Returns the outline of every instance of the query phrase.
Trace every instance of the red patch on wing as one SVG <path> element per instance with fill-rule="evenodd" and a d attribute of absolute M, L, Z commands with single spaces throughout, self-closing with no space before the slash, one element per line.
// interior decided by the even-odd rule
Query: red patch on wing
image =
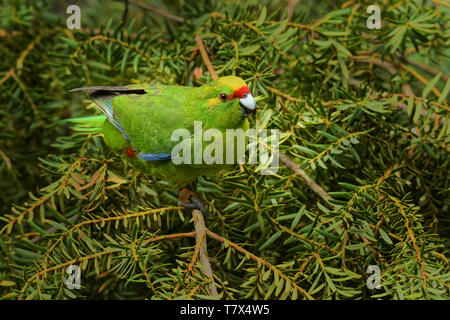
<path fill-rule="evenodd" d="M 246 86 L 244 86 L 239 89 L 234 91 L 232 99 L 233 98 L 244 98 L 245 94 L 250 92 L 249 88 Z"/>
<path fill-rule="evenodd" d="M 129 158 L 136 158 L 136 153 L 134 149 L 130 146 L 125 150 L 125 156 Z"/>

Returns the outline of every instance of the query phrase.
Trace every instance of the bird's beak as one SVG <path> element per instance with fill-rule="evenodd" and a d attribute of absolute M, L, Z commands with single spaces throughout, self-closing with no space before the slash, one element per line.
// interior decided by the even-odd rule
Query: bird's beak
<path fill-rule="evenodd" d="M 239 103 L 240 103 L 243 116 L 247 116 L 251 114 L 256 114 L 256 102 L 254 98 L 251 93 L 246 93 L 242 99 L 241 97 Z"/>

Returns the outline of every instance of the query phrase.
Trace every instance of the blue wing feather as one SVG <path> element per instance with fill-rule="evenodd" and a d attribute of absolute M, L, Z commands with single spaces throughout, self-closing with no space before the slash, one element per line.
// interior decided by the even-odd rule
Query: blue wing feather
<path fill-rule="evenodd" d="M 169 160 L 171 159 L 171 155 L 167 153 L 139 153 L 138 156 L 141 159 L 147 161 L 156 161 L 165 160 Z"/>

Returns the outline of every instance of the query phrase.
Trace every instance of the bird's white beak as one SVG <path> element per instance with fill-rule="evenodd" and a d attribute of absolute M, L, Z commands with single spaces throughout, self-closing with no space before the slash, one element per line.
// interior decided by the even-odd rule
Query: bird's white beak
<path fill-rule="evenodd" d="M 246 93 L 244 97 L 242 98 L 240 98 L 240 104 L 246 108 L 253 111 L 254 110 L 256 110 L 256 102 L 254 98 L 251 93 Z"/>

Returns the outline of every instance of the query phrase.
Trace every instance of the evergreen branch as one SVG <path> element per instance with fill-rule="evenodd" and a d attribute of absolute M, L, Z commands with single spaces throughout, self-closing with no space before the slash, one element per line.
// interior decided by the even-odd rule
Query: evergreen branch
<path fill-rule="evenodd" d="M 301 100 L 302 99 L 296 98 L 295 98 L 284 93 L 277 89 L 272 87 L 268 87 L 267 89 L 276 95 L 280 96 L 289 101 L 294 102 L 300 102 Z"/>
<path fill-rule="evenodd" d="M 40 113 L 39 112 L 36 105 L 33 100 L 27 89 L 22 81 L 20 80 L 15 71 L 13 71 L 12 74 L 13 79 L 15 80 L 21 89 L 32 108 L 35 115 L 37 119 L 40 123 L 41 125 L 43 124 Z"/>
<path fill-rule="evenodd" d="M 59 179 L 60 183 L 57 189 L 53 190 L 38 200 L 26 210 L 20 213 L 14 218 L 7 223 L 1 230 L 0 228 L 0 234 L 6 231 L 10 233 L 13 226 L 16 222 L 23 219 L 27 214 L 31 213 L 35 209 L 39 207 L 52 198 L 56 194 L 60 194 L 67 184 L 68 178 L 74 169 L 79 165 L 81 161 L 88 160 L 85 158 L 78 158 L 74 163 L 70 165 L 64 176 Z"/>
<path fill-rule="evenodd" d="M 61 264 L 42 270 L 39 272 L 33 275 L 25 284 L 21 291 L 21 292 L 18 297 L 19 300 L 22 300 L 23 295 L 30 284 L 33 281 L 37 278 L 49 272 L 55 271 L 62 268 L 88 260 L 94 259 L 105 255 L 111 254 L 117 251 L 118 250 L 114 250 L 110 251 L 104 251 L 71 260 Z"/>
<path fill-rule="evenodd" d="M 257 256 L 241 247 L 226 239 L 216 234 L 209 230 L 206 230 L 206 233 L 211 237 L 231 247 L 254 260 L 261 264 L 265 266 L 273 272 L 277 273 L 278 275 L 286 281 L 289 281 L 294 288 L 301 294 L 310 301 L 315 299 L 307 292 L 299 286 L 297 285 L 295 281 L 287 276 L 274 266 L 267 261 Z"/>
<path fill-rule="evenodd" d="M 0 85 L 1 85 L 11 77 L 13 76 L 15 72 L 15 68 L 14 67 L 10 69 L 0 80 Z"/>
<path fill-rule="evenodd" d="M 308 242 L 313 244 L 316 246 L 324 249 L 331 252 L 332 254 L 336 255 L 337 253 L 334 249 L 327 247 L 326 243 L 320 243 L 311 239 L 309 239 L 306 237 L 302 236 L 298 234 L 292 230 L 287 228 L 282 225 L 275 219 L 271 217 L 270 216 L 270 220 L 283 232 L 285 232 L 294 237 L 302 241 Z"/>
<path fill-rule="evenodd" d="M 84 41 L 78 48 L 70 57 L 70 60 L 73 61 L 75 57 L 79 55 L 81 51 L 82 48 L 87 45 L 94 41 L 101 40 L 121 45 L 123 47 L 133 50 L 138 54 L 144 58 L 150 63 L 152 64 L 156 64 L 156 60 L 155 62 L 151 57 L 135 46 L 127 43 L 123 41 L 105 36 L 103 35 L 98 35 L 90 38 Z"/>
<path fill-rule="evenodd" d="M 427 275 L 425 269 L 425 265 L 422 258 L 421 253 L 421 251 L 418 245 L 417 246 L 417 241 L 413 231 L 411 228 L 407 215 L 403 208 L 403 204 L 396 198 L 390 195 L 389 194 L 389 198 L 393 200 L 396 204 L 399 211 L 403 217 L 405 221 L 405 226 L 407 230 L 408 237 L 411 241 L 415 250 L 416 257 L 419 264 L 420 264 L 422 280 L 423 280 L 422 285 L 423 288 L 426 292 L 427 280 Z"/>
<path fill-rule="evenodd" d="M 15 76 L 16 69 L 17 70 L 23 69 L 23 65 L 26 58 L 30 52 L 40 41 L 42 36 L 38 35 L 27 47 L 20 55 L 16 61 L 15 67 L 12 67 L 5 75 L 1 80 L 0 78 L 0 85 L 4 82 L 9 78 Z"/>
<path fill-rule="evenodd" d="M 147 215 L 166 212 L 166 211 L 183 209 L 181 207 L 169 207 L 163 208 L 156 209 L 135 213 L 123 215 L 112 217 L 100 218 L 91 220 L 87 220 L 77 224 L 64 232 L 53 244 L 46 252 L 44 255 L 44 262 L 46 261 L 47 257 L 49 257 L 51 253 L 56 247 L 64 238 L 67 235 L 74 231 L 79 229 L 84 226 L 92 224 L 100 224 L 106 222 L 116 221 L 128 219 L 139 218 Z M 158 239 L 153 241 L 149 240 L 149 242 L 157 241 L 167 239 L 181 237 L 181 234 L 176 236 L 164 236 L 158 237 Z"/>
<path fill-rule="evenodd" d="M 413 95 L 404 94 L 398 93 L 391 93 L 387 95 L 390 96 L 395 96 L 407 98 L 411 98 L 415 100 L 416 101 L 427 102 L 427 103 L 435 106 L 445 111 L 450 112 L 450 107 L 446 106 L 443 105 L 433 101 L 427 101 L 427 99 Z"/>
<path fill-rule="evenodd" d="M 227 24 L 224 25 L 225 28 L 231 25 L 237 25 L 244 26 L 256 32 L 259 36 L 264 36 L 264 34 L 260 31 L 252 24 L 249 22 L 242 23 L 237 21 L 232 21 Z M 287 22 L 287 26 L 293 27 L 301 29 L 305 29 L 312 32 L 320 32 L 310 26 L 292 22 Z M 223 14 L 218 12 L 212 12 L 208 14 L 213 18 L 224 19 L 227 17 Z M 262 24 L 265 25 L 271 25 L 278 24 L 281 22 L 277 21 L 263 21 Z"/>
<path fill-rule="evenodd" d="M 447 59 L 445 47 L 447 24 L 442 0 L 421 5 L 414 1 L 392 1 L 384 8 L 382 29 L 367 32 L 365 7 L 357 0 L 340 3 L 287 1 L 288 11 L 283 13 L 278 3 L 257 4 L 230 0 L 226 7 L 219 1 L 200 2 L 147 3 L 141 0 L 123 0 L 108 8 L 98 0 L 83 9 L 82 30 L 72 31 L 57 23 L 58 13 L 67 9 L 62 4 L 50 8 L 45 0 L 37 0 L 19 8 L 14 0 L 6 0 L 6 8 L 15 14 L 2 18 L 0 76 L 0 213 L 0 260 L 0 299 L 62 299 L 203 299 L 207 298 L 246 299 L 447 299 L 449 290 L 448 239 L 449 174 L 447 166 L 449 123 Z M 89 115 L 93 106 L 67 93 L 67 88 L 103 85 L 149 84 L 198 86 L 206 68 L 211 79 L 230 74 L 242 77 L 250 86 L 266 125 L 282 131 L 284 154 L 291 162 L 292 169 L 281 160 L 286 169 L 266 177 L 242 165 L 222 175 L 209 175 L 199 178 L 197 189 L 215 217 L 207 228 L 198 231 L 179 209 L 132 216 L 162 206 L 173 198 L 164 180 L 157 184 L 151 173 L 105 147 L 100 132 L 68 135 L 67 123 L 60 119 Z M 81 259 L 80 268 L 86 272 L 82 290 L 67 290 L 63 282 L 65 265 L 76 258 Z M 378 264 L 382 269 L 383 290 L 368 291 L 363 284 L 367 265 Z M 374 130 L 345 145 L 341 136 Z M 300 167 L 301 161 L 312 168 L 308 175 Z M 207 260 L 210 270 L 207 276 L 202 258 Z M 87 154 L 89 161 L 72 164 Z M 117 253 L 94 256 L 110 249 Z M 206 246 L 207 238 L 218 241 Z M 195 247 L 187 246 L 195 238 Z M 214 288 L 220 296 L 210 294 Z"/>
<path fill-rule="evenodd" d="M 45 233 L 51 235 L 49 234 L 54 234 L 58 229 L 58 228 L 54 226 L 45 230 Z M 35 237 L 30 240 L 31 243 L 36 243 L 45 237 L 41 236 L 38 232 L 38 236 Z M 69 218 L 68 221 L 72 222 L 76 220 L 79 216 L 78 214 Z M 33 234 L 28 234 L 31 235 L 35 235 Z"/>
<path fill-rule="evenodd" d="M 1 234 L 6 231 L 8 232 L 6 233 L 10 233 L 13 226 L 17 221 L 21 220 L 25 216 L 30 213 L 34 211 L 33 210 L 37 208 L 50 199 L 57 192 L 56 190 L 52 192 L 41 198 L 32 205 L 27 209 L 8 222 L 1 230 L 0 228 L 0 234 Z"/>
<path fill-rule="evenodd" d="M 140 260 L 136 251 L 136 242 L 138 242 L 138 239 L 136 239 L 131 245 L 131 249 L 133 257 L 134 257 L 135 261 L 139 266 L 145 277 L 146 281 L 151 289 L 153 293 L 156 293 L 155 289 L 148 273 L 145 267 L 145 265 L 139 263 Z"/>
<path fill-rule="evenodd" d="M 333 147 L 338 146 L 346 140 L 347 140 L 353 137 L 363 135 L 369 133 L 373 129 L 361 132 L 356 132 L 350 133 L 347 135 L 338 139 L 337 141 L 333 142 L 324 150 L 308 161 L 310 164 L 313 163 L 319 159 L 320 159 L 325 155 L 330 152 L 333 148 Z"/>

